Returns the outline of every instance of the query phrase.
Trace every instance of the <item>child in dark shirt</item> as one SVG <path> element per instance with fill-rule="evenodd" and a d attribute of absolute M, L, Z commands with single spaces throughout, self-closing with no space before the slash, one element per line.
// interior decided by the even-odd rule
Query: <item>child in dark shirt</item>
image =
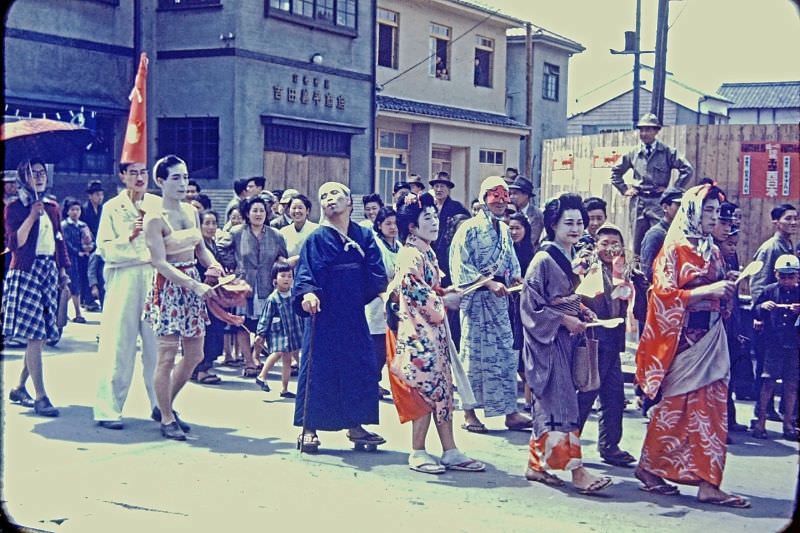
<path fill-rule="evenodd" d="M 783 435 L 787 440 L 798 441 L 798 435 L 794 420 L 798 389 L 798 380 L 800 373 L 800 301 L 800 260 L 794 255 L 785 254 L 779 257 L 775 265 L 775 274 L 778 281 L 766 286 L 759 295 L 755 305 L 758 320 L 763 324 L 762 335 L 769 343 L 770 349 L 765 351 L 762 378 L 761 398 L 757 421 L 752 436 L 762 439 L 769 438 L 765 429 L 766 407 L 778 379 L 782 381 L 785 407 L 783 418 Z"/>

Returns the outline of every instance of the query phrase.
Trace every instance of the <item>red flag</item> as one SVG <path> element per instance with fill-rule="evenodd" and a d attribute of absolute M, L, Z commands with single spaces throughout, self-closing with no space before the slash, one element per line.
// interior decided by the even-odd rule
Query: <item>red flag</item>
<path fill-rule="evenodd" d="M 129 97 L 131 103 L 128 123 L 126 131 L 120 163 L 142 163 L 147 164 L 146 106 L 146 87 L 148 59 L 146 54 L 142 52 L 134 86 Z"/>

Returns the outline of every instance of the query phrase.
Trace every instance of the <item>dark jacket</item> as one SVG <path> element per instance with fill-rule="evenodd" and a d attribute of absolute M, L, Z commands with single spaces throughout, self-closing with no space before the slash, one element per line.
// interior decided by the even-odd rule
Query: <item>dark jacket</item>
<path fill-rule="evenodd" d="M 641 259 L 641 265 L 648 282 L 652 283 L 653 270 L 653 266 L 655 259 L 662 247 L 669 227 L 669 224 L 662 219 L 659 223 L 651 227 L 645 234 L 642 240 L 640 253 Z"/>
<path fill-rule="evenodd" d="M 6 245 L 12 253 L 12 257 L 9 270 L 18 269 L 30 271 L 33 265 L 36 256 L 35 252 L 38 238 L 39 226 L 38 219 L 32 226 L 27 240 L 24 245 L 20 247 L 17 242 L 17 232 L 30 212 L 30 207 L 24 206 L 20 200 L 16 200 L 5 207 L 4 217 Z M 60 210 L 58 203 L 49 199 L 44 199 L 45 211 L 51 222 L 53 228 L 55 243 L 55 258 L 58 267 L 67 269 L 70 265 L 67 250 L 61 229 Z"/>
<path fill-rule="evenodd" d="M 798 327 L 798 315 L 787 308 L 777 308 L 770 312 L 760 307 L 765 301 L 772 301 L 778 304 L 795 304 L 800 303 L 800 287 L 791 289 L 781 288 L 777 282 L 768 285 L 761 291 L 756 302 L 756 309 L 757 317 L 764 322 L 764 328 L 761 335 L 772 347 L 793 350 L 795 357 L 800 346 L 800 327 Z"/>
<path fill-rule="evenodd" d="M 439 213 L 439 236 L 431 245 L 436 254 L 440 269 L 444 272 L 447 278 L 447 284 L 450 285 L 449 277 L 450 272 L 449 265 L 449 243 L 445 237 L 449 219 L 454 216 L 460 214 L 470 216 L 470 214 L 461 203 L 448 197 L 445 201 Z"/>
<path fill-rule="evenodd" d="M 80 220 L 86 223 L 90 230 L 94 238 L 96 238 L 102 213 L 103 205 L 99 205 L 95 214 L 94 208 L 91 203 L 87 201 L 82 207 Z"/>

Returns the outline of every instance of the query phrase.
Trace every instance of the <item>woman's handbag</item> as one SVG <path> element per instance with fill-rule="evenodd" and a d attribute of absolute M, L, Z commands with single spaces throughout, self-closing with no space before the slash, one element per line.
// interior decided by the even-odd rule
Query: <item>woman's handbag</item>
<path fill-rule="evenodd" d="M 579 346 L 576 350 L 573 360 L 572 371 L 573 382 L 576 388 L 580 392 L 588 392 L 596 390 L 600 388 L 599 364 L 598 359 L 598 340 L 593 338 L 589 332 L 585 340 L 585 345 Z"/>

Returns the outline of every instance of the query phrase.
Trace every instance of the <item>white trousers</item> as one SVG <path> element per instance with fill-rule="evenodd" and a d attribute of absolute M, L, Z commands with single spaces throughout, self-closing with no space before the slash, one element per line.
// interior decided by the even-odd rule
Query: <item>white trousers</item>
<path fill-rule="evenodd" d="M 153 382 L 157 359 L 156 341 L 151 324 L 142 320 L 145 299 L 153 281 L 153 267 L 147 264 L 105 270 L 106 292 L 102 311 L 98 366 L 100 375 L 94 414 L 94 421 L 115 421 L 121 419 L 123 407 L 131 385 L 135 363 L 137 337 L 141 336 L 142 348 L 143 377 L 151 408 L 157 406 Z"/>

